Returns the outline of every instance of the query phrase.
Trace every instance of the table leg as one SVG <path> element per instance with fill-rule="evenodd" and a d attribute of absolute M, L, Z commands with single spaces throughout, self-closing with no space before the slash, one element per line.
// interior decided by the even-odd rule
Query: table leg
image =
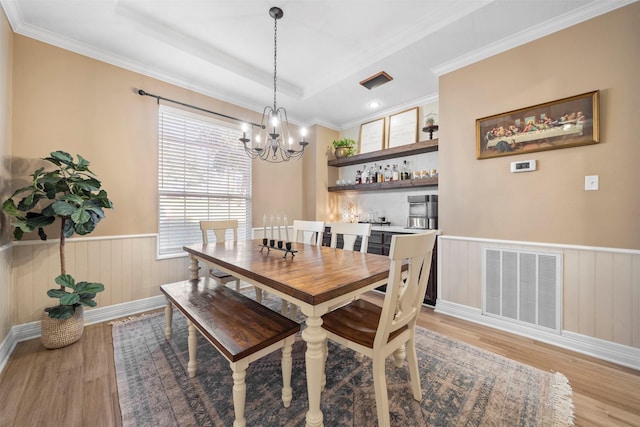
<path fill-rule="evenodd" d="M 172 336 L 172 316 L 173 312 L 172 307 L 172 303 L 167 298 L 167 302 L 165 308 L 165 336 L 167 340 L 171 340 Z"/>
<path fill-rule="evenodd" d="M 198 264 L 198 260 L 192 254 L 190 257 L 190 265 L 189 269 L 190 273 L 190 279 L 192 280 L 196 280 L 200 277 L 198 272 L 200 268 Z"/>
<path fill-rule="evenodd" d="M 320 408 L 320 402 L 322 385 L 324 358 L 323 346 L 326 339 L 326 333 L 322 327 L 322 318 L 318 316 L 308 316 L 306 322 L 307 327 L 303 331 L 302 336 L 307 345 L 306 356 L 306 374 L 309 402 L 309 409 L 306 415 L 306 427 L 319 427 L 323 426 L 323 415 Z"/>

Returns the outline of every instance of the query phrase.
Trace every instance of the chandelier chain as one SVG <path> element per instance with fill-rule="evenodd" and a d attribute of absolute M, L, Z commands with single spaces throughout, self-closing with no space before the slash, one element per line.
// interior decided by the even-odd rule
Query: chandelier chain
<path fill-rule="evenodd" d="M 278 17 L 274 18 L 274 99 L 273 103 L 274 107 L 274 111 L 277 111 L 277 103 L 276 99 L 277 87 L 277 23 Z"/>

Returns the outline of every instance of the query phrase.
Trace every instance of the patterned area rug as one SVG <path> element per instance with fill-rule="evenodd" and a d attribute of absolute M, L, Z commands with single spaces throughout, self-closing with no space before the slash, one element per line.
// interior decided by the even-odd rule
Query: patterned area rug
<path fill-rule="evenodd" d="M 417 345 L 424 399 L 420 402 L 413 400 L 406 365 L 395 369 L 392 358 L 388 358 L 386 371 L 392 426 L 573 426 L 573 408 L 570 385 L 564 375 L 542 371 L 424 329 L 417 328 Z M 199 335 L 197 376 L 191 380 L 185 370 L 188 359 L 186 321 L 179 312 L 174 312 L 174 338 L 168 342 L 164 338 L 164 315 L 160 313 L 114 323 L 113 328 L 114 351 L 119 397 L 124 426 L 231 426 L 234 418 L 232 399 L 232 376 L 228 362 L 207 342 Z M 294 346 L 292 383 L 294 398 L 289 408 L 284 408 L 281 399 L 280 353 L 276 352 L 250 365 L 246 375 L 247 389 L 246 416 L 248 426 L 304 426 L 307 407 L 304 354 L 305 344 L 299 336 Z M 376 426 L 377 420 L 370 360 L 366 357 L 360 364 L 352 351 L 330 342 L 327 366 L 327 384 L 322 396 L 322 407 L 325 426 Z"/>

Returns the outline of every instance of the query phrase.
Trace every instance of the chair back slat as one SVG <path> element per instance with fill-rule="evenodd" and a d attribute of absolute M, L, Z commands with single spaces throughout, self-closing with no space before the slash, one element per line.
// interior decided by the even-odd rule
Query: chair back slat
<path fill-rule="evenodd" d="M 233 220 L 221 220 L 217 221 L 211 220 L 206 220 L 200 221 L 200 228 L 202 233 L 203 243 L 209 244 L 208 233 L 211 230 L 215 236 L 216 242 L 226 242 L 227 230 L 231 230 L 232 237 L 232 241 L 237 241 L 238 219 Z"/>
<path fill-rule="evenodd" d="M 389 258 L 390 258 L 390 269 L 382 312 L 375 339 L 376 343 L 386 343 L 391 333 L 406 325 L 411 329 L 414 327 L 426 292 L 427 282 L 430 274 L 431 260 L 436 238 L 436 231 L 426 233 L 401 235 L 394 235 L 391 242 Z M 404 262 L 408 263 L 408 270 L 405 275 L 402 271 Z"/>
<path fill-rule="evenodd" d="M 343 249 L 353 251 L 355 243 L 358 237 L 361 237 L 361 243 L 360 252 L 364 253 L 367 252 L 368 240 L 371 233 L 371 224 L 359 223 L 333 223 L 331 226 L 331 240 L 330 247 L 335 248 L 337 247 L 338 234 L 343 236 Z"/>
<path fill-rule="evenodd" d="M 306 243 L 314 245 L 321 246 L 322 242 L 322 234 L 323 234 L 325 225 L 323 221 L 315 221 L 293 220 L 293 231 L 294 241 L 301 243 Z"/>

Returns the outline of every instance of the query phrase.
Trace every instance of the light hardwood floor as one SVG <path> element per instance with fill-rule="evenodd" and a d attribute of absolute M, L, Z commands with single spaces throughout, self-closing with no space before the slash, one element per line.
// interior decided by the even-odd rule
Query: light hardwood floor
<path fill-rule="evenodd" d="M 71 346 L 56 350 L 46 350 L 37 339 L 18 344 L 0 378 L 0 426 L 69 426 L 120 426 L 121 422 L 113 359 L 111 325 L 103 324 L 87 326 L 81 341 Z M 421 326 L 546 371 L 559 371 L 566 375 L 572 387 L 576 426 L 640 426 L 640 372 L 532 340 L 436 313 L 431 308 L 424 308 L 418 320 Z M 382 300 L 376 293 L 365 298 L 373 301 Z"/>

